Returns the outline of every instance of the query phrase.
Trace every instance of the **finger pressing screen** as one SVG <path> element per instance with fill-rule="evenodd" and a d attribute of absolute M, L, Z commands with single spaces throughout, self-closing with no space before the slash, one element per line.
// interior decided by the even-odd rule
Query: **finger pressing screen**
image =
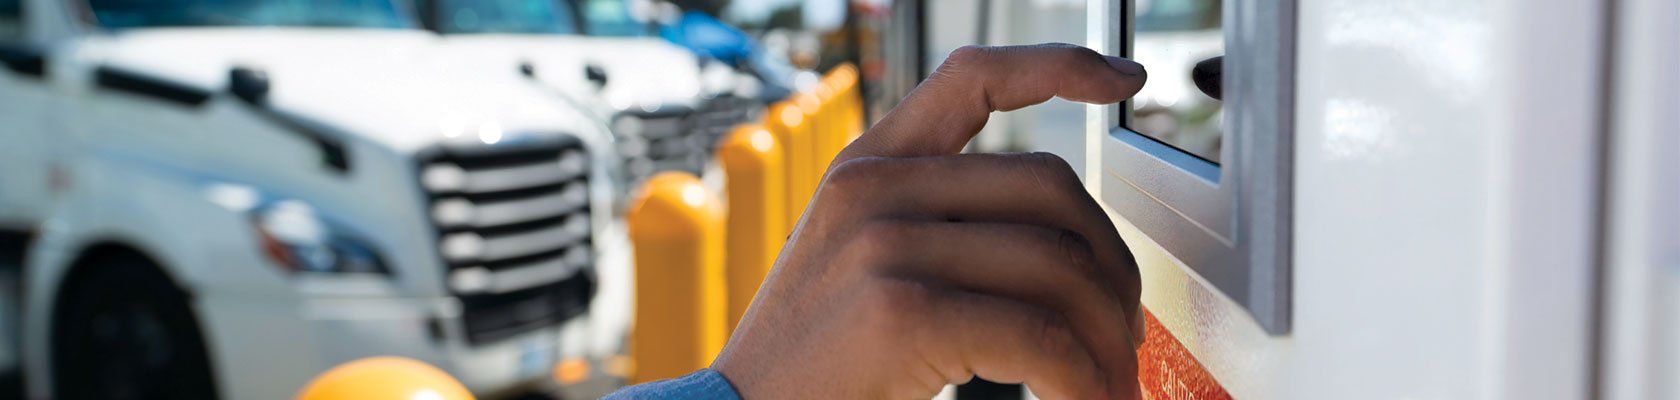
<path fill-rule="evenodd" d="M 940 67 L 876 125 L 843 152 L 836 162 L 860 156 L 930 156 L 956 153 L 984 126 L 990 112 L 1012 110 L 1044 102 L 1053 97 L 1088 103 L 1111 103 L 1121 101 L 1137 93 L 1144 84 L 1147 74 L 1141 65 L 1129 60 L 1102 55 L 1087 48 L 1065 44 L 1043 44 L 1027 46 L 967 46 L 954 51 Z"/>

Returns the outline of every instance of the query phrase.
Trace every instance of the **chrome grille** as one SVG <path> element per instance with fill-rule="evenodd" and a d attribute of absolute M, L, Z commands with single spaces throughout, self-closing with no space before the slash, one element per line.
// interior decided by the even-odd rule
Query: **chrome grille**
<path fill-rule="evenodd" d="M 463 301 L 463 318 L 470 343 L 482 343 L 557 324 L 585 311 L 594 291 L 594 263 L 589 185 L 589 156 L 580 142 L 568 136 L 562 140 L 537 144 L 506 145 L 476 148 L 446 148 L 420 162 L 420 182 L 429 195 L 429 215 L 437 231 L 438 253 L 447 266 L 445 285 Z"/>
<path fill-rule="evenodd" d="M 661 171 L 684 171 L 698 174 L 709 160 L 719 141 L 735 126 L 752 118 L 760 105 L 749 99 L 730 96 L 722 96 L 706 101 L 699 109 L 685 109 L 654 112 L 625 112 L 615 119 L 614 132 L 620 136 L 619 150 L 626 163 L 626 170 L 632 179 L 638 181 Z"/>
<path fill-rule="evenodd" d="M 698 136 L 703 138 L 705 153 L 709 155 L 715 151 L 717 143 L 736 126 L 753 119 L 762 107 L 760 103 L 751 99 L 732 96 L 720 96 L 709 100 L 696 112 L 690 115 L 686 120 L 686 124 L 691 131 L 691 135 Z"/>

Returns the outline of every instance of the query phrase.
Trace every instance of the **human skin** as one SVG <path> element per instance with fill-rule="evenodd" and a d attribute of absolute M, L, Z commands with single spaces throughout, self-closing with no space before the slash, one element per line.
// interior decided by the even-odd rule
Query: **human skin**
<path fill-rule="evenodd" d="M 934 74 L 837 157 L 757 296 L 712 368 L 726 377 L 746 399 L 867 398 L 930 398 L 945 386 L 978 377 L 997 382 L 1024 382 L 1041 398 L 1139 398 L 1135 350 L 1143 331 L 1137 265 L 1107 216 L 1064 160 L 1049 154 L 958 154 L 994 111 L 1015 110 L 1057 97 L 1088 103 L 1114 103 L 1138 93 L 1147 78 L 1141 65 L 1070 44 L 1004 47 L 966 47 L 953 52 Z"/>

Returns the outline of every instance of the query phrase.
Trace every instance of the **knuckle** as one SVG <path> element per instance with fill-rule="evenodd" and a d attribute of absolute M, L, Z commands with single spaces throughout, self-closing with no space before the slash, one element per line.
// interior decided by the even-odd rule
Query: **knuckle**
<path fill-rule="evenodd" d="M 1082 235 L 1071 231 L 1062 230 L 1058 232 L 1057 245 L 1059 252 L 1068 264 L 1074 267 L 1087 276 L 1097 274 L 1094 249 L 1089 240 Z"/>
<path fill-rule="evenodd" d="M 916 329 L 916 322 L 926 319 L 918 316 L 925 314 L 931 294 L 925 286 L 911 282 L 896 280 L 885 280 L 872 285 L 864 294 L 864 306 L 861 311 L 865 313 L 864 319 L 872 331 L 890 334 L 906 333 Z"/>
<path fill-rule="evenodd" d="M 1049 313 L 1041 313 L 1039 317 L 1039 328 L 1037 344 L 1038 350 L 1044 354 L 1066 355 L 1077 351 L 1079 344 L 1073 333 L 1072 329 L 1066 319 L 1057 314 Z"/>
<path fill-rule="evenodd" d="M 854 198 L 877 187 L 876 183 L 887 177 L 881 172 L 887 160 L 877 157 L 860 157 L 847 160 L 836 165 L 828 172 L 821 186 L 820 195 L 824 197 L 831 197 L 838 196 L 842 199 Z"/>
<path fill-rule="evenodd" d="M 1102 265 L 1096 258 L 1094 248 L 1089 240 L 1082 235 L 1069 231 L 1063 231 L 1059 240 L 1059 248 L 1061 256 L 1072 273 L 1074 277 L 1090 282 L 1098 283 L 1100 287 L 1105 287 L 1110 280 L 1108 272 L 1104 271 Z M 1105 291 L 1105 296 L 1117 296 L 1117 294 Z"/>
<path fill-rule="evenodd" d="M 851 253 L 866 260 L 877 260 L 890 259 L 893 252 L 909 239 L 909 229 L 905 224 L 887 221 L 876 221 L 861 225 L 851 242 Z"/>
<path fill-rule="evenodd" d="M 977 75 L 987 63 L 984 59 L 991 51 L 991 47 L 976 45 L 967 45 L 950 52 L 944 61 L 924 82 L 920 87 L 926 87 L 931 93 L 940 93 L 936 96 L 959 94 L 967 92 L 972 93 L 979 85 L 982 93 L 985 84 L 983 79 Z"/>
<path fill-rule="evenodd" d="M 892 309 L 908 311 L 905 314 L 920 314 L 927 310 L 933 292 L 925 285 L 912 281 L 897 280 L 890 284 L 884 286 L 884 299 L 886 299 L 886 305 Z"/>
<path fill-rule="evenodd" d="M 987 51 L 988 47 L 980 45 L 971 45 L 973 44 L 960 47 L 948 54 L 948 55 L 943 65 L 967 65 L 976 61 Z"/>
<path fill-rule="evenodd" d="M 1018 157 L 1020 168 L 1029 180 L 1042 188 L 1058 192 L 1073 190 L 1083 190 L 1076 175 L 1067 161 L 1061 157 L 1052 153 L 1040 152 L 1033 152 Z"/>

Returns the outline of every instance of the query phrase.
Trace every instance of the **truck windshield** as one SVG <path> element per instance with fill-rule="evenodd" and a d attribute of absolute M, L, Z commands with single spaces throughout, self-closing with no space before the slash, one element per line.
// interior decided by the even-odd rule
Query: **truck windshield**
<path fill-rule="evenodd" d="M 649 36 L 652 32 L 652 28 L 648 21 L 649 17 L 636 15 L 629 0 L 581 0 L 583 3 L 582 12 L 587 34 L 597 36 Z"/>
<path fill-rule="evenodd" d="M 113 29 L 155 27 L 208 26 L 296 26 L 329 27 L 407 28 L 413 25 L 405 13 L 389 0 L 87 0 L 95 20 L 100 26 Z"/>
<path fill-rule="evenodd" d="M 518 33 L 579 34 L 571 9 L 552 0 L 437 0 L 436 5 L 436 26 L 441 33 Z"/>
<path fill-rule="evenodd" d="M 1220 2 L 1216 0 L 1138 0 L 1136 4 L 1137 12 L 1137 30 L 1141 32 L 1162 31 L 1188 31 L 1218 29 L 1221 25 Z"/>

